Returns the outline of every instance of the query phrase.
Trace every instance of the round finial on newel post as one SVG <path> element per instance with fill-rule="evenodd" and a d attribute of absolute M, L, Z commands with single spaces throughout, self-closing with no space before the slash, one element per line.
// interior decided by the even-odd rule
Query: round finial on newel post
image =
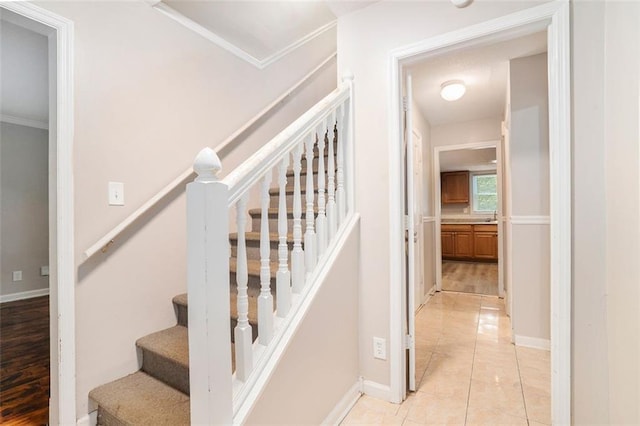
<path fill-rule="evenodd" d="M 197 175 L 196 181 L 202 182 L 213 181 L 218 181 L 217 174 L 222 168 L 221 162 L 215 151 L 208 147 L 201 150 L 194 161 L 193 169 Z"/>
<path fill-rule="evenodd" d="M 347 82 L 348 81 L 353 82 L 354 78 L 354 75 L 352 71 L 351 70 L 347 70 L 343 73 L 342 80 L 343 82 Z"/>

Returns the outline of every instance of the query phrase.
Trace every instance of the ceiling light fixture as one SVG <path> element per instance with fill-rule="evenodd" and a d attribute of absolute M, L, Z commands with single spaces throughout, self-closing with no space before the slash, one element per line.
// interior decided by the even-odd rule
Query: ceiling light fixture
<path fill-rule="evenodd" d="M 467 6 L 471 4 L 473 0 L 451 0 L 451 1 L 456 7 L 461 8 L 467 7 Z"/>
<path fill-rule="evenodd" d="M 454 101 L 459 99 L 466 93 L 466 88 L 463 81 L 459 80 L 453 80 L 442 83 L 441 88 L 441 97 L 448 101 Z"/>

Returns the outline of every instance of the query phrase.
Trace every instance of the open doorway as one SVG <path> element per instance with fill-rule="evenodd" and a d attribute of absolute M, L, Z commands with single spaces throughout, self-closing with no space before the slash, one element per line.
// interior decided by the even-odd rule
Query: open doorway
<path fill-rule="evenodd" d="M 500 250 L 502 235 L 500 223 L 502 216 L 502 176 L 500 152 L 500 142 L 481 142 L 463 145 L 434 147 L 434 188 L 436 211 L 436 222 L 440 235 L 439 239 L 434 238 L 433 242 L 436 246 L 436 286 L 439 291 L 450 291 L 501 297 L 504 295 Z M 493 125 L 499 129 L 500 123 L 498 119 Z"/>
<path fill-rule="evenodd" d="M 537 214 L 533 211 L 521 216 L 515 215 L 509 200 L 506 200 L 504 215 L 509 217 L 510 223 L 506 227 L 507 249 L 498 247 L 498 259 L 504 256 L 512 264 L 525 260 L 523 256 L 514 256 L 514 241 L 520 241 L 520 249 L 528 243 L 539 256 L 542 252 L 546 258 L 546 266 L 539 269 L 543 272 L 537 275 L 531 274 L 537 280 L 547 283 L 547 292 L 544 298 L 547 305 L 547 313 L 540 317 L 539 326 L 544 327 L 549 326 L 546 331 L 548 336 L 551 328 L 557 338 L 552 346 L 551 354 L 546 356 L 547 360 L 553 359 L 557 366 L 558 362 L 566 363 L 569 359 L 570 347 L 568 340 L 559 336 L 567 336 L 563 334 L 557 334 L 557 330 L 565 330 L 566 322 L 558 320 L 557 311 L 568 313 L 570 297 L 565 290 L 570 283 L 565 270 L 558 264 L 564 264 L 570 261 L 570 254 L 569 245 L 565 243 L 570 233 L 570 227 L 566 226 L 566 217 L 570 204 L 570 198 L 560 196 L 567 193 L 561 178 L 565 176 L 566 167 L 570 166 L 568 153 L 569 147 L 567 135 L 569 123 L 566 109 L 558 109 L 558 99 L 563 99 L 561 103 L 566 101 L 566 92 L 558 89 L 566 86 L 568 77 L 566 70 L 558 64 L 565 64 L 567 60 L 566 55 L 557 56 L 559 51 L 564 52 L 567 41 L 565 32 L 558 32 L 556 20 L 548 34 L 545 31 L 550 22 L 547 18 L 538 18 L 540 23 L 536 31 L 529 26 L 527 30 L 523 28 L 512 30 L 517 25 L 505 18 L 505 32 L 499 36 L 495 36 L 497 31 L 495 27 L 479 29 L 482 25 L 468 29 L 479 34 L 477 40 L 469 36 L 468 32 L 461 30 L 458 38 L 457 32 L 451 33 L 449 41 L 437 40 L 428 40 L 423 43 L 423 50 L 414 45 L 404 50 L 400 49 L 392 54 L 392 58 L 398 65 L 398 77 L 409 70 L 415 79 L 416 71 L 413 67 L 420 61 L 427 58 L 433 60 L 453 52 L 462 53 L 501 43 L 506 43 L 520 37 L 533 35 L 538 31 L 542 30 L 541 38 L 550 49 L 550 62 L 547 66 L 546 55 L 533 61 L 543 63 L 541 67 L 535 66 L 536 72 L 541 69 L 545 85 L 543 93 L 546 102 L 549 95 L 549 107 L 539 108 L 532 106 L 526 113 L 534 112 L 538 115 L 533 119 L 537 123 L 543 122 L 547 127 L 545 143 L 534 149 L 536 155 L 547 152 L 546 160 L 540 161 L 536 158 L 534 169 L 543 170 L 539 165 L 546 164 L 547 168 L 547 179 L 539 179 L 542 175 L 535 173 L 527 179 L 535 181 L 534 187 L 546 187 L 546 202 L 536 195 L 531 197 L 542 209 L 542 213 Z M 497 134 L 489 136 L 479 136 L 478 132 L 474 132 L 469 123 L 476 120 L 460 121 L 453 126 L 450 134 L 459 138 L 450 137 L 445 145 L 452 145 L 470 143 L 479 141 L 494 140 L 494 144 L 505 149 L 503 135 L 510 133 L 508 127 L 505 132 L 504 126 L 511 125 L 508 112 L 514 105 L 509 106 L 509 95 L 504 97 L 502 101 L 504 106 L 506 97 L 507 105 L 503 110 L 497 125 L 491 126 Z M 564 421 L 558 419 L 568 419 L 569 412 L 565 397 L 569 393 L 568 364 L 563 364 L 568 370 L 546 367 L 547 382 L 553 382 L 554 392 L 554 397 L 551 402 L 551 385 L 548 386 L 546 396 L 547 401 L 546 409 L 549 416 L 544 420 L 550 424 L 553 405 L 553 422 Z M 455 394 L 469 395 L 463 406 L 469 407 L 481 405 L 477 397 L 479 391 L 467 388 L 468 393 L 461 390 Z M 491 310 L 497 307 L 482 301 L 464 299 L 460 306 L 467 304 L 474 308 Z M 507 342 L 504 342 L 505 335 L 495 335 L 495 340 L 502 344 L 510 345 L 515 333 L 508 331 Z M 495 217 L 498 227 L 497 233 L 504 232 L 504 219 L 496 210 Z M 521 339 L 519 346 L 544 346 L 543 342 L 534 339 L 526 342 Z M 514 224 L 521 225 L 535 225 L 517 235 L 513 228 Z M 445 345 L 455 345 L 455 336 L 447 336 L 443 333 L 444 339 L 441 343 Z M 531 54 L 520 55 L 509 59 L 515 59 L 533 57 L 543 54 L 543 52 L 531 52 Z M 512 288 L 507 282 L 506 289 L 511 298 L 522 289 Z M 431 126 L 431 143 L 433 148 L 435 136 L 443 134 Z M 514 198 L 527 197 L 527 188 L 521 188 Z M 520 271 L 519 279 L 524 283 L 527 279 L 525 268 Z M 520 155 L 529 150 L 525 157 L 531 153 L 531 147 L 521 146 Z M 521 176 L 527 173 L 527 165 L 519 162 L 517 166 L 524 172 Z M 493 34 L 494 38 L 490 41 L 481 40 L 482 35 Z M 526 314 L 526 309 L 514 309 L 516 316 Z M 512 152 L 509 166 L 516 167 L 514 160 L 516 153 Z M 417 338 L 417 330 L 412 330 L 408 324 L 409 335 Z M 532 132 L 537 137 L 541 135 L 540 128 L 535 126 Z M 508 271 L 504 275 L 512 278 L 515 277 L 514 271 Z M 552 298 L 559 302 L 550 308 L 549 303 Z M 441 244 L 440 235 L 433 242 L 436 246 Z M 551 209 L 549 205 L 549 199 L 553 199 L 556 204 Z M 551 253 L 555 253 L 562 258 L 552 260 Z M 474 348 L 480 336 L 472 337 Z M 514 193 L 516 187 L 508 186 L 506 190 Z M 554 227 L 547 226 L 555 219 L 558 226 Z M 442 316 L 439 323 L 446 330 L 446 321 L 442 322 Z M 469 382 L 473 385 L 473 377 L 467 377 L 467 387 Z M 541 396 L 533 392 L 531 401 Z M 543 284 L 538 294 L 546 293 Z M 440 299 L 440 305 L 446 305 L 447 301 Z M 455 39 L 459 40 L 460 46 L 455 47 Z M 556 12 L 546 10 L 543 15 L 550 12 L 552 16 Z M 548 159 L 551 151 L 556 158 Z M 522 413 L 513 413 L 515 417 L 521 417 Z M 479 331 L 481 327 L 478 323 L 474 330 Z M 521 104 L 515 108 L 523 109 L 525 105 Z M 523 17 L 512 17 L 516 22 Z M 415 91 L 419 91 L 417 82 L 414 87 Z M 510 135 L 515 142 L 515 132 Z M 549 78 L 549 84 L 547 87 L 547 70 Z M 519 65 L 523 65 L 528 61 L 522 61 Z M 476 400 L 471 403 L 472 395 Z M 432 389 L 433 393 L 437 393 L 437 389 Z M 400 91 L 401 83 L 396 89 Z M 433 214 L 437 215 L 437 207 Z M 477 371 L 474 367 L 469 371 Z M 461 59 L 458 63 L 465 63 Z M 570 180 L 564 184 L 571 184 Z M 458 313 L 459 309 L 452 309 Z M 471 358 L 475 361 L 475 354 Z M 527 417 L 525 420 L 534 420 Z M 497 157 L 496 162 L 501 163 Z M 509 175 L 505 178 L 508 182 Z M 455 59 L 450 62 L 456 63 Z M 544 228 L 541 232 L 539 228 Z M 520 386 L 524 388 L 522 382 Z"/>
<path fill-rule="evenodd" d="M 5 2 L 0 5 L 0 19 L 2 38 L 1 160 L 2 222 L 0 263 L 2 267 L 1 281 L 2 339 L 7 337 L 5 330 L 13 334 L 11 345 L 2 341 L 2 366 L 3 372 L 0 421 L 19 424 L 75 424 L 75 296 L 73 200 L 73 24 L 68 20 L 28 2 Z"/>

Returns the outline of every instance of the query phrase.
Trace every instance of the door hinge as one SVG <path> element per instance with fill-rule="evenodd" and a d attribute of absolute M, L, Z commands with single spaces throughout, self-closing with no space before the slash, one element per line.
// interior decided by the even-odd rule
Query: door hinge
<path fill-rule="evenodd" d="M 406 96 L 404 96 L 402 97 L 403 111 L 406 112 L 408 111 L 408 100 Z"/>
<path fill-rule="evenodd" d="M 408 231 L 409 227 L 409 215 L 404 215 L 403 226 L 405 231 Z"/>
<path fill-rule="evenodd" d="M 413 346 L 414 342 L 413 336 L 409 334 L 405 335 L 405 349 L 409 349 Z"/>

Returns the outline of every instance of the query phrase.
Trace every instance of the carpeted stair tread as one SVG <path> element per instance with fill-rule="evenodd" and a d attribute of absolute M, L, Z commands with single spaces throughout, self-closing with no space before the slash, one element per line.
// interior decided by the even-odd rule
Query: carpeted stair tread
<path fill-rule="evenodd" d="M 261 208 L 248 209 L 249 215 L 253 218 L 261 217 L 262 212 Z M 278 214 L 279 210 L 278 208 L 268 208 L 268 217 L 272 219 L 278 218 Z M 303 202 L 301 213 L 301 219 L 304 219 L 306 216 L 306 212 L 305 203 Z M 293 208 L 287 208 L 287 218 L 293 218 Z M 317 206 L 314 206 L 314 212 L 317 216 L 318 211 Z"/>
<path fill-rule="evenodd" d="M 261 233 L 259 232 L 247 231 L 249 232 L 245 232 L 245 241 L 250 242 L 248 241 L 255 242 L 259 242 L 261 238 Z M 269 233 L 269 240 L 272 242 L 279 242 L 279 237 L 277 233 Z M 238 233 L 230 233 L 229 238 L 232 244 L 236 244 L 238 239 Z M 287 237 L 287 242 L 292 243 L 293 241 L 293 234 L 288 232 Z"/>
<path fill-rule="evenodd" d="M 99 406 L 98 425 L 110 426 L 115 425 L 136 425 L 173 426 L 190 424 L 190 405 L 188 396 L 143 372 L 140 371 L 110 383 L 97 387 L 89 393 L 89 397 Z"/>
<path fill-rule="evenodd" d="M 230 293 L 230 304 L 231 318 L 237 319 L 237 292 L 233 290 Z M 257 311 L 255 305 L 250 303 L 249 306 L 249 313 L 248 315 L 250 323 L 255 326 L 257 323 L 258 318 Z M 173 299 L 174 303 L 187 307 L 188 305 L 188 297 L 187 292 L 174 297 Z"/>
<path fill-rule="evenodd" d="M 271 188 L 269 191 L 269 195 L 274 196 L 278 196 L 280 192 L 278 188 Z M 294 188 L 292 187 L 287 186 L 285 189 L 285 193 L 286 195 L 290 195 L 294 194 Z M 302 205 L 304 206 L 305 200 L 304 196 L 306 195 L 306 186 L 303 187 L 305 188 L 301 188 L 302 201 Z M 317 187 L 314 190 L 315 197 L 317 197 L 318 191 Z M 325 187 L 325 194 L 327 194 L 326 189 Z"/>
<path fill-rule="evenodd" d="M 260 273 L 261 261 L 253 259 L 247 259 L 247 265 L 248 275 L 260 277 Z M 275 279 L 278 267 L 278 262 L 270 262 L 270 275 L 272 279 Z M 230 271 L 234 274 L 237 270 L 237 259 L 233 256 L 230 260 Z M 234 285 L 233 281 L 231 284 Z"/>
<path fill-rule="evenodd" d="M 178 325 L 173 327 L 147 335 L 137 340 L 136 345 L 144 350 L 151 351 L 178 364 L 188 368 L 189 363 L 188 340 L 188 328 Z"/>

